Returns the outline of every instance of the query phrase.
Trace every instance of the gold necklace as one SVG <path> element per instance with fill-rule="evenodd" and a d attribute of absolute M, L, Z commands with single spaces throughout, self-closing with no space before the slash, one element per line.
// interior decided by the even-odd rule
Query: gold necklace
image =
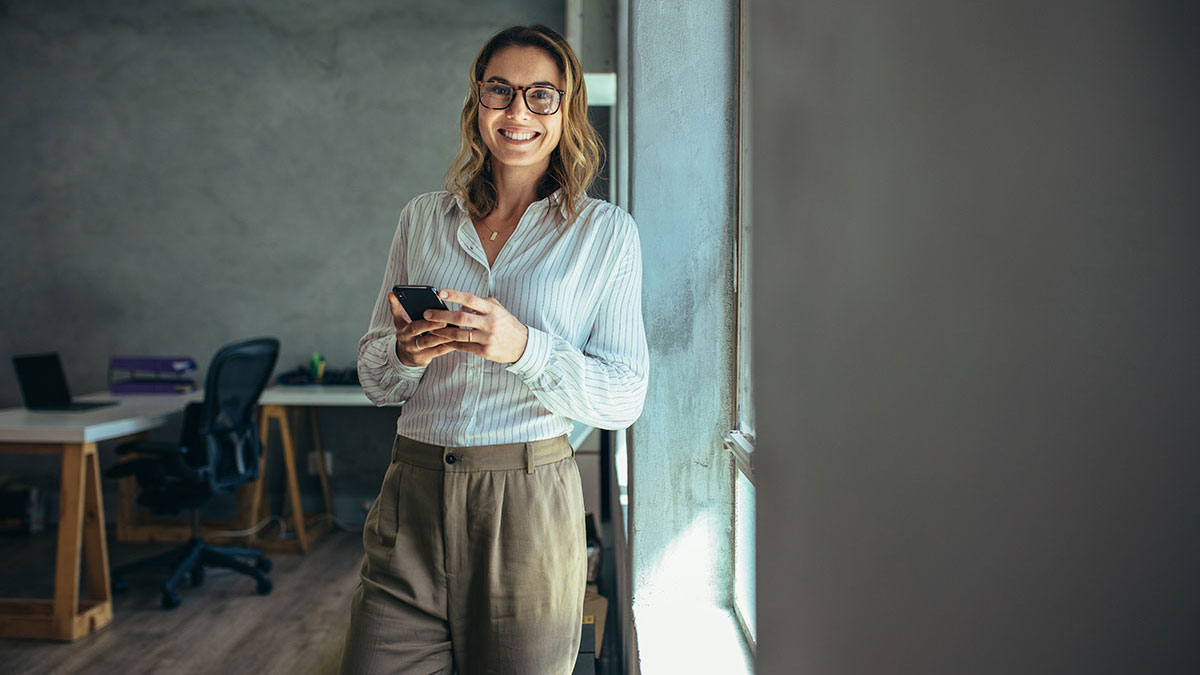
<path fill-rule="evenodd" d="M 485 224 L 480 220 L 479 224 L 492 233 L 488 241 L 495 241 L 499 233 L 498 231 L 494 230 Z M 506 228 L 501 229 L 508 229 L 508 227 L 504 227 Z"/>

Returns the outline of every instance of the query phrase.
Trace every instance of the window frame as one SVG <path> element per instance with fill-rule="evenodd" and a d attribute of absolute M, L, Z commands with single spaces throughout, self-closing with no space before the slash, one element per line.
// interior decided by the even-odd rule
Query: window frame
<path fill-rule="evenodd" d="M 750 312 L 752 287 L 750 283 L 751 217 L 749 206 L 750 182 L 750 139 L 748 131 L 749 74 L 750 67 L 746 32 L 749 0 L 739 0 L 737 15 L 737 82 L 737 235 L 734 248 L 734 289 L 736 297 L 735 376 L 733 427 L 723 440 L 724 449 L 733 456 L 730 478 L 731 497 L 733 504 L 731 511 L 731 525 L 733 569 L 730 605 L 751 656 L 756 657 L 756 636 L 737 599 L 739 552 L 739 519 L 738 484 L 739 474 L 746 477 L 751 486 L 755 486 L 755 425 L 751 376 Z M 755 514 L 751 514 L 751 523 L 756 522 Z M 756 576 L 756 570 L 750 569 L 749 574 Z"/>

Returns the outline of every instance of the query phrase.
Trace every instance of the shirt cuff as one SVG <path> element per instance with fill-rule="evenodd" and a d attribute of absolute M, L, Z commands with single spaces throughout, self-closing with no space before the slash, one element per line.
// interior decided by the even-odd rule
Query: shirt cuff
<path fill-rule="evenodd" d="M 408 366 L 400 361 L 396 352 L 396 339 L 394 333 L 386 342 L 387 359 L 389 366 L 398 372 L 402 379 L 413 380 L 419 380 L 422 376 L 427 366 Z"/>
<path fill-rule="evenodd" d="M 517 361 L 507 367 L 508 371 L 528 381 L 538 378 L 545 369 L 551 353 L 551 336 L 543 331 L 529 327 L 528 332 L 527 344 L 523 353 Z"/>

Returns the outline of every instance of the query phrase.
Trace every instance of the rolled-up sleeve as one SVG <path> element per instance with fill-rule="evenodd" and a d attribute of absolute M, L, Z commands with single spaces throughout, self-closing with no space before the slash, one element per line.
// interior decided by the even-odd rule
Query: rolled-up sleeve
<path fill-rule="evenodd" d="M 412 207 L 411 202 L 402 213 L 390 249 L 386 269 L 367 332 L 360 340 L 358 346 L 357 368 L 361 385 L 368 398 L 378 406 L 394 403 L 402 403 L 414 395 L 426 367 L 406 366 L 399 361 L 395 348 L 396 344 L 395 328 L 389 306 L 388 294 L 393 285 L 408 283 L 406 260 L 407 235 Z"/>
<path fill-rule="evenodd" d="M 589 336 L 582 349 L 578 349 L 565 339 L 531 327 L 526 348 L 520 359 L 508 367 L 508 371 L 521 377 L 539 401 L 550 411 L 594 427 L 616 429 L 627 427 L 640 416 L 646 395 L 649 372 L 649 357 L 641 305 L 642 262 L 640 244 L 635 226 L 631 224 L 624 232 L 624 246 L 607 291 L 602 299 Z"/>

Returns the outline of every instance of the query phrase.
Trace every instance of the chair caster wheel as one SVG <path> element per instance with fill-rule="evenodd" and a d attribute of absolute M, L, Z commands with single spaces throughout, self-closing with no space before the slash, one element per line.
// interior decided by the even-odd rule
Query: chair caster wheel
<path fill-rule="evenodd" d="M 114 578 L 111 582 L 111 587 L 113 592 L 116 593 L 124 592 L 128 590 L 128 583 L 122 579 L 118 579 Z"/>
<path fill-rule="evenodd" d="M 169 610 L 178 607 L 181 603 L 181 598 L 179 594 L 175 593 L 164 593 L 161 600 L 162 609 Z"/>
<path fill-rule="evenodd" d="M 273 584 L 270 579 L 263 578 L 259 580 L 257 584 L 257 593 L 261 595 L 266 595 L 271 593 L 273 589 Z"/>
<path fill-rule="evenodd" d="M 201 567 L 197 567 L 191 571 L 190 575 L 191 585 L 195 587 L 201 586 L 205 580 L 205 570 Z"/>
<path fill-rule="evenodd" d="M 272 562 L 266 557 L 257 559 L 255 564 L 256 568 L 264 572 L 269 572 L 272 568 Z"/>

